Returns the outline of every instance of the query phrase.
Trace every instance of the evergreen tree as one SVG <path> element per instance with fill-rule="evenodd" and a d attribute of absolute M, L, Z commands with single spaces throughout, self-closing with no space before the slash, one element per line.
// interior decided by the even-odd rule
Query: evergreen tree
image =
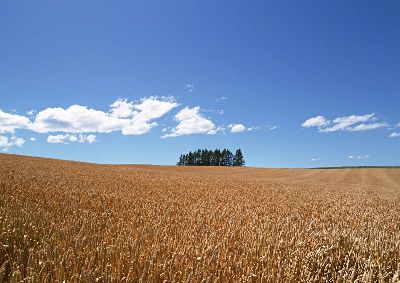
<path fill-rule="evenodd" d="M 188 164 L 186 165 L 194 165 L 194 157 L 192 152 L 190 151 L 189 150 L 188 157 Z"/>
<path fill-rule="evenodd" d="M 182 153 L 179 158 L 179 162 L 178 160 L 177 165 L 181 166 L 184 165 L 184 156 Z"/>
<path fill-rule="evenodd" d="M 242 153 L 240 149 L 237 149 L 235 155 L 233 157 L 233 166 L 243 166 L 245 165 L 245 161 Z"/>
<path fill-rule="evenodd" d="M 177 163 L 177 165 L 182 166 L 194 166 L 192 165 L 199 166 L 243 166 L 245 163 L 242 152 L 239 148 L 234 155 L 226 148 L 222 150 L 222 151 L 218 149 L 212 150 L 203 149 L 199 149 L 194 152 L 190 151 L 186 154 L 181 154 Z"/>
<path fill-rule="evenodd" d="M 214 162 L 213 163 L 214 166 L 220 166 L 221 164 L 220 165 L 221 159 L 221 151 L 219 149 L 215 149 L 217 150 L 214 150 L 213 155 Z"/>
<path fill-rule="evenodd" d="M 202 150 L 198 149 L 195 154 L 195 165 L 197 166 L 201 166 L 202 164 L 201 155 L 201 151 Z"/>
<path fill-rule="evenodd" d="M 231 152 L 227 149 L 223 149 L 221 153 L 221 165 L 224 166 L 231 166 L 232 164 L 232 160 L 233 156 Z"/>

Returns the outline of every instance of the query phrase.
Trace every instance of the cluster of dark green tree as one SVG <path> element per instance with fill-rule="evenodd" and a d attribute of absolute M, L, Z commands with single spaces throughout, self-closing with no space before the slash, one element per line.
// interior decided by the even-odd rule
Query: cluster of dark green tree
<path fill-rule="evenodd" d="M 181 154 L 177 163 L 177 165 L 182 166 L 245 166 L 245 161 L 243 155 L 240 149 L 237 149 L 235 155 L 227 149 L 223 149 L 222 151 L 218 149 L 212 150 L 203 149 L 199 149 L 193 152 L 191 151 L 186 154 Z"/>

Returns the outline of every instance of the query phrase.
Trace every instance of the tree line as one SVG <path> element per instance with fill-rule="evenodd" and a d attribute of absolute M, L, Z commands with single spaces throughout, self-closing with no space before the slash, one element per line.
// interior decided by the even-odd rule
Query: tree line
<path fill-rule="evenodd" d="M 195 152 L 190 151 L 186 154 L 181 154 L 177 163 L 178 166 L 245 166 L 245 161 L 241 150 L 238 148 L 234 154 L 227 149 L 220 150 L 220 149 L 211 150 L 203 149 L 199 149 Z"/>

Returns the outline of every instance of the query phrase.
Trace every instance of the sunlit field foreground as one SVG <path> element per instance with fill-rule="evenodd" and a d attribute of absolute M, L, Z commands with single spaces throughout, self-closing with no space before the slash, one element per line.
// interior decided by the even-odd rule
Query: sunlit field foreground
<path fill-rule="evenodd" d="M 100 165 L 0 154 L 0 282 L 72 282 L 392 282 L 398 282 L 400 273 L 400 169 L 343 169 L 339 170 L 222 168 L 115 165 Z"/>

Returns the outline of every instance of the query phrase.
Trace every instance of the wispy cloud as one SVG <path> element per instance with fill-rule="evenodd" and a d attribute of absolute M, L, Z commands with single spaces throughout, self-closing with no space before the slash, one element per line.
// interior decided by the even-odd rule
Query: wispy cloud
<path fill-rule="evenodd" d="M 190 93 L 194 91 L 194 84 L 192 83 L 187 83 L 186 86 L 186 90 L 189 94 Z"/>
<path fill-rule="evenodd" d="M 348 131 L 356 132 L 357 131 L 364 131 L 373 130 L 381 128 L 385 128 L 389 126 L 386 122 L 381 122 L 377 123 L 365 124 L 360 124 L 352 128 L 349 128 Z"/>
<path fill-rule="evenodd" d="M 217 99 L 216 97 L 215 102 L 219 102 L 228 99 L 224 96 L 218 98 Z"/>
<path fill-rule="evenodd" d="M 389 136 L 391 138 L 395 138 L 400 137 L 400 133 L 396 132 L 392 132 Z"/>
<path fill-rule="evenodd" d="M 351 159 L 355 159 L 359 160 L 362 159 L 366 159 L 370 158 L 370 155 L 368 154 L 364 155 L 349 155 L 348 158 Z"/>
<path fill-rule="evenodd" d="M 60 143 L 67 144 L 72 142 L 87 143 L 91 144 L 96 142 L 96 136 L 91 134 L 92 135 L 87 135 L 81 134 L 77 135 L 71 134 L 61 134 L 57 135 L 49 135 L 47 138 L 47 142 L 50 143 Z"/>
<path fill-rule="evenodd" d="M 318 116 L 310 118 L 309 119 L 302 123 L 302 127 L 307 127 L 305 128 L 312 127 L 322 127 L 327 125 L 331 122 L 329 121 L 328 121 L 322 116 Z"/>
<path fill-rule="evenodd" d="M 37 112 L 36 110 L 32 109 L 28 111 L 27 110 L 26 115 L 30 116 L 34 116 Z"/>
<path fill-rule="evenodd" d="M 314 127 L 318 128 L 320 133 L 326 132 L 347 131 L 352 132 L 365 131 L 388 127 L 389 126 L 387 122 L 377 122 L 378 118 L 373 114 L 367 114 L 363 115 L 353 115 L 341 117 L 336 118 L 332 120 L 326 120 L 324 116 L 319 116 L 313 117 L 309 119 L 302 123 L 302 127 L 307 128 Z"/>

